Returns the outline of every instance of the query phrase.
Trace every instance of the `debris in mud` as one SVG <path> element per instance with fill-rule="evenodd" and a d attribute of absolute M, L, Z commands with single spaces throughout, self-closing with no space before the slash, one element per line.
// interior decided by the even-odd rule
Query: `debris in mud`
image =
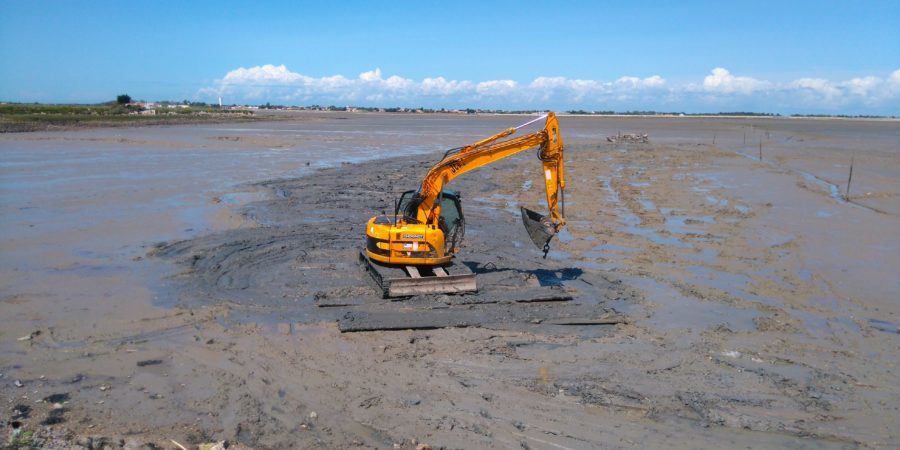
<path fill-rule="evenodd" d="M 24 430 L 18 426 L 14 425 L 9 440 L 9 448 L 29 448 L 33 447 L 33 431 L 28 430 Z"/>
<path fill-rule="evenodd" d="M 135 364 L 139 367 L 142 367 L 162 364 L 163 361 L 159 359 L 148 359 L 150 360 L 145 360 L 139 361 Z"/>
<path fill-rule="evenodd" d="M 11 414 L 11 418 L 21 420 L 28 419 L 30 415 L 31 411 L 31 407 L 27 405 L 22 404 L 18 404 L 13 407 Z"/>
<path fill-rule="evenodd" d="M 199 444 L 199 450 L 225 450 L 227 447 L 227 442 L 223 440 L 218 442 Z"/>
<path fill-rule="evenodd" d="M 873 328 L 880 331 L 884 332 L 900 334 L 900 324 L 894 323 L 888 321 L 876 319 L 869 319 L 868 324 Z"/>
<path fill-rule="evenodd" d="M 28 341 L 33 339 L 41 334 L 41 330 L 37 330 L 32 332 L 28 335 L 17 338 L 17 341 Z"/>
<path fill-rule="evenodd" d="M 47 417 L 40 423 L 43 425 L 54 425 L 66 422 L 65 416 L 67 409 L 62 407 L 59 408 L 54 408 L 49 411 Z"/>
<path fill-rule="evenodd" d="M 649 137 L 647 133 L 639 134 L 623 134 L 620 132 L 615 136 L 608 136 L 607 141 L 611 143 L 649 143 Z"/>
<path fill-rule="evenodd" d="M 70 399 L 70 395 L 67 393 L 60 393 L 58 394 L 54 394 L 47 396 L 42 399 L 44 402 L 51 403 L 60 403 L 68 401 Z"/>
<path fill-rule="evenodd" d="M 283 335 L 291 335 L 292 333 L 293 328 L 291 323 L 279 323 L 277 326 L 278 332 Z"/>
<path fill-rule="evenodd" d="M 413 406 L 417 406 L 421 404 L 421 399 L 416 397 L 412 397 L 414 398 L 408 398 L 403 400 L 402 403 L 403 405 L 408 407 Z"/>

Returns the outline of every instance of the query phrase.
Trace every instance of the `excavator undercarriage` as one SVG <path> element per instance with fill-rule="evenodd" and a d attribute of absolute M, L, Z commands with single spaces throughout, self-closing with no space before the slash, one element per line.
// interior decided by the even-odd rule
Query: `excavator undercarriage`
<path fill-rule="evenodd" d="M 385 264 L 374 261 L 367 256 L 365 251 L 360 251 L 359 256 L 359 261 L 371 275 L 377 285 L 381 289 L 383 297 L 387 298 L 429 294 L 449 294 L 471 292 L 477 291 L 476 276 L 468 267 L 462 264 L 451 264 L 443 266 L 398 266 Z"/>

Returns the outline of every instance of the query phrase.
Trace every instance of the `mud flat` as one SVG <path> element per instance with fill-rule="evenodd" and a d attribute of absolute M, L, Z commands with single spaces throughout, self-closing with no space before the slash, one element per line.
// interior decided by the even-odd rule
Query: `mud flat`
<path fill-rule="evenodd" d="M 517 206 L 540 207 L 540 173 L 530 151 L 456 180 L 469 226 L 460 261 L 479 273 L 479 295 L 422 297 L 393 302 L 382 300 L 355 261 L 365 221 L 372 213 L 387 210 L 444 149 L 517 123 L 515 117 L 464 118 L 349 116 L 310 124 L 254 124 L 243 128 L 190 127 L 20 135 L 0 139 L 3 161 L 2 284 L 0 288 L 0 402 L 5 433 L 16 423 L 46 444 L 152 444 L 167 448 L 221 440 L 251 448 L 322 447 L 431 448 L 764 447 L 897 447 L 900 298 L 900 170 L 898 122 L 717 119 L 561 118 L 567 144 L 567 230 L 545 261 L 521 228 Z M 374 323 L 444 323 L 448 328 L 341 333 L 349 319 Z M 516 302 L 514 294 L 533 291 L 565 293 L 568 301 Z M 604 137 L 620 132 L 650 134 L 647 144 L 610 144 Z M 854 157 L 854 185 L 848 202 L 841 195 L 851 152 Z"/>

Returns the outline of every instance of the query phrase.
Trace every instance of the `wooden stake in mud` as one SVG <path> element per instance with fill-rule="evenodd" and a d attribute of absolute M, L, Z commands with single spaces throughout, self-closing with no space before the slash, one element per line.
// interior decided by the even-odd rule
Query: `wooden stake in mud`
<path fill-rule="evenodd" d="M 716 141 L 716 136 L 717 136 L 715 133 L 712 141 L 712 145 L 714 146 Z"/>
<path fill-rule="evenodd" d="M 759 145 L 759 161 L 762 161 L 762 143 L 760 138 Z"/>
<path fill-rule="evenodd" d="M 746 129 L 743 134 L 743 141 L 742 145 L 746 145 Z"/>
<path fill-rule="evenodd" d="M 853 168 L 853 157 L 851 156 L 850 168 L 849 169 L 848 181 L 846 190 L 845 195 L 845 201 L 850 201 L 850 196 L 849 196 L 852 178 Z"/>

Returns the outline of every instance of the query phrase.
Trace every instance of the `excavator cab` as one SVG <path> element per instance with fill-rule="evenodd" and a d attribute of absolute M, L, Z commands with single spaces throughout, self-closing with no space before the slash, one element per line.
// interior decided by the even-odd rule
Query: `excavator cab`
<path fill-rule="evenodd" d="M 440 214 L 438 222 L 438 226 L 444 234 L 444 254 L 455 253 L 464 236 L 465 221 L 462 210 L 459 193 L 448 190 L 442 190 L 437 202 L 440 208 Z M 402 193 L 395 212 L 396 217 L 401 217 L 408 223 L 419 223 L 416 217 L 418 208 L 421 201 L 417 196 L 417 191 L 410 190 Z"/>

